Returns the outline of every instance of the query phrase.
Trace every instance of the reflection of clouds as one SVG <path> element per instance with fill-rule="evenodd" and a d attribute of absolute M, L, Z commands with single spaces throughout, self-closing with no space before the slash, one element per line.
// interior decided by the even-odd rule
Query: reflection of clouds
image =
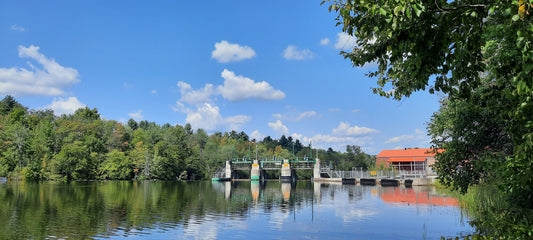
<path fill-rule="evenodd" d="M 320 204 L 320 208 L 334 212 L 335 216 L 343 220 L 343 222 L 364 221 L 370 220 L 371 217 L 378 214 L 375 201 L 366 199 L 362 196 L 364 191 L 361 186 L 326 185 L 321 190 L 321 195 L 330 195 L 330 199 L 324 199 Z"/>
<path fill-rule="evenodd" d="M 273 228 L 280 230 L 283 228 L 284 221 L 290 216 L 290 215 L 289 211 L 276 211 L 271 214 L 269 221 L 270 225 L 273 225 Z"/>
<path fill-rule="evenodd" d="M 222 235 L 224 231 L 233 230 L 241 230 L 248 231 L 249 229 L 248 223 L 243 221 L 240 219 L 228 219 L 224 217 L 221 219 L 211 216 L 197 216 L 193 215 L 187 222 L 183 227 L 183 235 L 178 237 L 180 239 L 206 239 L 204 240 L 219 239 L 219 230 Z"/>
<path fill-rule="evenodd" d="M 368 209 L 356 208 L 351 207 L 346 205 L 347 206 L 339 206 L 335 205 L 335 216 L 343 219 L 344 222 L 350 222 L 354 220 L 359 221 L 365 221 L 370 219 L 370 217 L 377 214 L 377 212 Z"/>
<path fill-rule="evenodd" d="M 191 216 L 188 222 L 184 227 L 184 232 L 183 239 L 217 239 L 218 229 L 218 225 L 215 219 L 208 219 L 206 216 L 203 220 L 202 217 L 199 218 L 195 216 Z"/>

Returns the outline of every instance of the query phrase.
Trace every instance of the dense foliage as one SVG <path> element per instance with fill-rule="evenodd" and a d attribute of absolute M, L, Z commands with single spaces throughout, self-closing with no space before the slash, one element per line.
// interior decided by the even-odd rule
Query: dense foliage
<path fill-rule="evenodd" d="M 166 124 L 161 126 L 153 122 L 143 121 L 137 122 L 131 118 L 126 125 L 112 120 L 101 119 L 97 109 L 81 108 L 71 115 L 54 116 L 51 110 L 29 110 L 20 104 L 12 96 L 6 96 L 0 103 L 0 176 L 19 177 L 31 180 L 59 179 L 65 180 L 113 179 L 117 180 L 144 179 L 177 180 L 208 179 L 225 161 L 235 158 L 255 158 L 257 144 L 257 157 L 261 159 L 274 157 L 284 159 L 296 157 L 310 157 L 317 152 L 290 137 L 282 136 L 278 141 L 266 136 L 262 141 L 250 140 L 246 133 L 233 131 L 224 133 L 216 132 L 210 135 L 202 129 L 194 131 L 190 124 L 173 126 Z M 358 146 L 348 146 L 348 149 L 357 149 L 346 153 L 318 150 L 319 156 L 325 162 L 331 158 L 339 168 L 349 170 L 352 166 L 369 167 L 373 162 L 374 157 L 362 152 Z M 367 159 L 364 163 L 357 159 Z"/>
<path fill-rule="evenodd" d="M 488 202 L 483 199 L 475 199 L 479 206 L 491 206 L 483 210 L 492 214 L 477 215 L 473 222 L 485 234 L 507 238 L 533 238 L 533 31 L 533 3 L 529 0 L 490 1 L 486 0 L 425 1 L 419 0 L 343 0 L 333 2 L 329 9 L 338 13 L 338 25 L 342 25 L 343 31 L 356 38 L 357 46 L 350 52 L 340 52 L 344 57 L 350 59 L 355 66 L 362 66 L 366 63 L 376 62 L 379 68 L 368 76 L 379 78 L 374 92 L 396 99 L 410 96 L 413 92 L 427 89 L 432 93 L 438 91 L 445 94 L 440 110 L 432 117 L 429 129 L 435 147 L 446 151 L 437 155 L 436 169 L 442 182 L 465 193 L 474 185 L 481 183 L 496 189 L 482 192 L 498 193 L 500 203 Z M 484 185 L 478 189 L 487 189 Z"/>

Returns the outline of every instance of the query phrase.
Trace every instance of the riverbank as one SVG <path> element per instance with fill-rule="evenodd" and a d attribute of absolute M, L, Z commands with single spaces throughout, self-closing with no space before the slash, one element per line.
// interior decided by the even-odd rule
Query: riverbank
<path fill-rule="evenodd" d="M 462 209 L 468 214 L 471 219 L 470 224 L 483 235 L 491 238 L 504 239 L 533 239 L 533 210 L 529 209 L 521 208 L 512 204 L 512 201 L 507 201 L 504 196 L 494 184 L 483 183 L 469 187 L 466 195 L 456 194 L 461 204 Z"/>

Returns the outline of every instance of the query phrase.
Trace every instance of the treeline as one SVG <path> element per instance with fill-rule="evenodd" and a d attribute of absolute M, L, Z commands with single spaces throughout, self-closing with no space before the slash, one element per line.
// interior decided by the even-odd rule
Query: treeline
<path fill-rule="evenodd" d="M 82 108 L 69 115 L 55 116 L 52 110 L 29 110 L 10 96 L 6 96 L 0 103 L 0 176 L 33 180 L 126 180 L 135 179 L 188 180 L 207 179 L 227 160 L 235 158 L 255 158 L 257 149 L 257 158 L 268 158 L 317 157 L 316 152 L 321 160 L 343 170 L 348 170 L 354 167 L 368 168 L 374 165 L 375 157 L 362 152 L 359 146 L 347 146 L 347 153 L 336 152 L 331 149 L 316 151 L 289 136 L 283 136 L 279 139 L 273 139 L 269 136 L 260 141 L 251 138 L 244 132 L 216 132 L 210 135 L 203 129 L 193 130 L 190 124 L 173 126 L 169 124 L 159 125 L 154 122 L 129 120 L 126 125 L 113 120 L 102 119 L 96 109 Z"/>

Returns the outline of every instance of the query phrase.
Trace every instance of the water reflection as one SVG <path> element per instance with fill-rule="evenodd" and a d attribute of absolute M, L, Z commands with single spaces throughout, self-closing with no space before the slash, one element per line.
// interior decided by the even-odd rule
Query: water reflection
<path fill-rule="evenodd" d="M 444 195 L 436 192 L 434 188 L 424 187 L 416 187 L 412 188 L 386 188 L 382 191 L 380 196 L 383 201 L 391 203 L 396 203 L 410 205 L 410 204 L 421 205 L 429 205 L 452 206 L 459 206 L 459 203 L 457 199 L 450 197 Z"/>
<path fill-rule="evenodd" d="M 67 238 L 71 239 L 135 237 L 139 238 L 182 239 L 196 238 L 213 239 L 272 238 L 346 238 L 350 236 L 382 238 L 416 238 L 424 232 L 425 236 L 456 236 L 472 230 L 460 222 L 459 210 L 454 203 L 454 199 L 437 194 L 433 189 L 413 189 L 316 183 L 301 181 L 295 183 L 265 182 L 149 182 L 112 181 L 108 182 L 34 183 L 16 182 L 0 184 L 0 235 L 0 239 L 26 239 Z M 432 211 L 419 211 L 421 205 Z M 393 230 L 383 231 L 384 226 Z"/>

